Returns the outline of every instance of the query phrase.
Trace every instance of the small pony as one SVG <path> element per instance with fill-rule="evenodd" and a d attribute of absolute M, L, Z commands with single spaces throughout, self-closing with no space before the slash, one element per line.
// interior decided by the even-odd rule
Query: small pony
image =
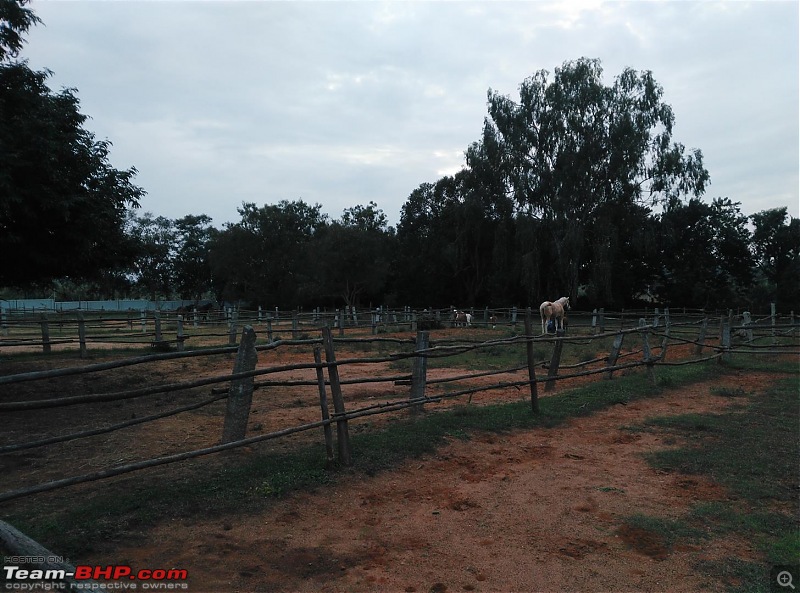
<path fill-rule="evenodd" d="M 557 334 L 558 329 L 564 329 L 564 325 L 565 311 L 570 309 L 569 302 L 569 297 L 560 297 L 556 302 L 545 301 L 540 306 L 540 312 L 542 323 L 542 335 L 548 333 L 546 329 L 546 321 L 549 326 L 551 319 L 555 319 L 555 329 Z"/>
<path fill-rule="evenodd" d="M 456 327 L 460 326 L 467 327 L 471 326 L 472 314 L 462 312 L 454 309 L 453 312 L 454 326 Z"/>

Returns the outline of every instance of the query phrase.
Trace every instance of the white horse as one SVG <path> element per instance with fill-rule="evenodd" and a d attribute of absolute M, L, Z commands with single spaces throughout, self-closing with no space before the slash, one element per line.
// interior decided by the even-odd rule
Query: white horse
<path fill-rule="evenodd" d="M 556 332 L 560 329 L 564 329 L 565 310 L 569 310 L 569 297 L 562 297 L 553 302 L 547 301 L 543 302 L 540 306 L 540 312 L 542 323 L 542 335 L 546 334 L 546 323 L 548 325 L 551 319 L 555 319 L 556 328 Z"/>
<path fill-rule="evenodd" d="M 455 309 L 453 311 L 454 326 L 458 327 L 459 326 L 467 327 L 471 326 L 472 315 Z"/>

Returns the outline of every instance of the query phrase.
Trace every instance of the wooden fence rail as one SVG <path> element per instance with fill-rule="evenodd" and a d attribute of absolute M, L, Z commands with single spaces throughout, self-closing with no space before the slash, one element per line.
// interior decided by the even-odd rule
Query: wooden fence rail
<path fill-rule="evenodd" d="M 229 400 L 221 441 L 219 445 L 142 461 L 10 491 L 0 494 L 0 502 L 85 482 L 98 480 L 146 468 L 186 460 L 304 431 L 323 428 L 329 462 L 333 459 L 331 425 L 337 426 L 337 453 L 339 464 L 349 465 L 352 461 L 347 420 L 408 409 L 419 410 L 425 404 L 472 395 L 479 392 L 529 385 L 532 413 L 538 413 L 538 384 L 552 385 L 558 380 L 595 375 L 610 378 L 616 371 L 644 366 L 654 382 L 654 367 L 663 364 L 692 364 L 751 349 L 733 348 L 730 341 L 731 325 L 721 320 L 718 345 L 706 343 L 707 322 L 673 326 L 667 322 L 663 332 L 642 317 L 639 327 L 599 335 L 575 336 L 535 336 L 532 332 L 531 312 L 525 312 L 525 335 L 479 342 L 429 341 L 428 332 L 421 331 L 412 339 L 392 339 L 391 344 L 410 345 L 412 349 L 374 357 L 337 359 L 331 327 L 324 326 L 318 339 L 288 340 L 257 346 L 253 327 L 244 327 L 239 347 L 212 348 L 207 350 L 159 354 L 74 368 L 25 373 L 0 377 L 0 385 L 93 372 L 152 362 L 190 357 L 237 353 L 236 367 L 227 375 L 101 394 L 87 394 L 61 398 L 0 403 L 0 413 L 109 401 L 201 387 L 227 382 L 231 385 L 225 394 L 212 389 L 212 396 L 193 404 L 141 418 L 70 434 L 0 447 L 2 453 L 24 450 L 102 434 L 199 408 L 223 399 Z M 266 382 L 262 385 L 317 385 L 320 393 L 321 420 L 250 437 L 245 435 L 255 377 L 266 374 L 313 369 L 316 381 Z M 384 381 L 407 382 L 408 374 L 341 381 L 338 368 L 348 365 L 394 362 L 411 358 L 414 362 L 409 399 L 385 402 L 347 411 L 341 385 Z M 526 346 L 526 364 L 508 369 L 471 373 L 445 379 L 428 379 L 426 371 L 426 360 L 522 343 Z M 314 362 L 281 365 L 258 369 L 255 363 L 257 352 L 288 345 L 308 345 L 314 348 Z M 567 366 L 559 365 L 563 346 L 613 338 L 610 355 Z M 516 373 L 528 369 L 527 378 L 442 393 L 432 396 L 426 395 L 427 385 L 468 380 L 482 376 Z M 668 363 L 664 360 L 669 342 L 697 344 L 715 351 L 713 355 L 694 360 Z M 626 335 L 640 335 L 642 349 L 622 355 L 620 349 Z M 536 361 L 533 348 L 536 343 L 552 344 L 553 352 L 549 360 Z M 797 353 L 797 343 L 785 348 L 772 344 L 755 352 Z M 697 340 L 680 337 L 677 333 L 691 331 L 700 332 Z M 326 391 L 328 385 L 331 390 L 334 411 L 329 414 Z M 536 375 L 536 366 L 547 367 L 547 376 Z M 621 363 L 620 359 L 639 354 L 641 359 Z M 661 339 L 660 345 L 650 345 L 649 337 Z M 584 368 L 599 362 L 605 363 L 599 368 Z M 364 339 L 358 341 L 379 342 L 387 339 Z M 322 374 L 326 369 L 328 374 L 327 382 Z M 582 369 L 563 374 L 568 369 Z M 325 361 L 320 358 L 324 349 Z"/>
<path fill-rule="evenodd" d="M 425 319 L 447 326 L 452 324 L 452 309 L 410 310 L 392 310 L 381 308 L 352 314 L 341 311 L 279 312 L 225 310 L 216 312 L 201 323 L 198 315 L 163 311 L 131 312 L 124 317 L 90 312 L 38 314 L 38 319 L 24 317 L 16 319 L 4 310 L 0 312 L 0 336 L 9 337 L 12 329 L 18 335 L 12 339 L 0 338 L 0 347 L 41 347 L 43 352 L 49 353 L 55 345 L 78 344 L 81 357 L 86 357 L 89 343 L 124 346 L 151 345 L 162 348 L 174 347 L 180 351 L 188 340 L 215 338 L 227 338 L 228 344 L 234 347 L 238 328 L 246 324 L 265 326 L 268 340 L 273 342 L 273 331 L 290 332 L 293 340 L 309 332 L 318 332 L 324 326 L 338 328 L 339 337 L 343 337 L 346 329 L 371 327 L 373 336 L 382 328 L 416 332 L 418 323 Z M 671 322 L 674 327 L 679 319 L 689 323 L 709 317 L 709 312 L 695 311 L 672 312 L 668 309 L 607 311 L 601 308 L 590 312 L 570 311 L 569 321 L 574 327 L 591 328 L 592 332 L 603 334 L 610 325 L 624 330 L 627 324 L 638 325 L 638 319 L 645 317 L 655 328 Z M 516 327 L 525 310 L 514 308 L 473 310 L 474 325 L 481 327 Z M 752 319 L 749 313 L 736 314 L 736 318 L 746 318 L 748 327 L 763 325 L 778 333 L 783 325 L 794 327 L 794 311 L 788 316 L 778 316 L 773 309 L 768 316 Z M 228 325 L 227 332 L 204 332 L 194 335 L 186 333 L 187 326 L 198 327 Z M 733 310 L 710 316 L 734 318 Z M 174 338 L 164 338 L 165 333 L 175 334 Z M 30 337 L 38 330 L 39 338 Z M 120 331 L 127 326 L 128 332 Z"/>

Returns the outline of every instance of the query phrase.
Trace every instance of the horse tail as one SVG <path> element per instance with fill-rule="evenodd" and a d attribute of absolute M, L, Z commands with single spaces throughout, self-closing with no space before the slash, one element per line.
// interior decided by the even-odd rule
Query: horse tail
<path fill-rule="evenodd" d="M 540 314 L 543 319 L 552 315 L 552 309 L 553 311 L 552 302 L 547 301 L 540 304 Z"/>

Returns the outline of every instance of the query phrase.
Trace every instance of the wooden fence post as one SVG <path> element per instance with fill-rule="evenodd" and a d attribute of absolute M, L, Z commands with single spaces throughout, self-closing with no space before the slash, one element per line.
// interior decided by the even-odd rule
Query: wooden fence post
<path fill-rule="evenodd" d="M 611 351 L 608 358 L 608 366 L 611 367 L 615 366 L 617 362 L 624 338 L 624 334 L 621 330 L 615 337 L 612 347 Z M 613 370 L 609 370 L 607 373 L 605 378 L 608 380 L 612 379 L 613 375 Z"/>
<path fill-rule="evenodd" d="M 776 330 L 776 303 L 770 303 L 771 330 L 772 336 L 772 343 L 777 345 Z"/>
<path fill-rule="evenodd" d="M 592 333 L 595 334 L 597 333 L 598 321 L 598 312 L 597 308 L 594 308 L 592 314 L 591 325 L 592 329 Z"/>
<path fill-rule="evenodd" d="M 348 466 L 352 465 L 351 445 L 350 446 L 348 423 L 347 419 L 341 416 L 346 413 L 341 388 L 337 364 L 336 363 L 333 339 L 330 328 L 326 326 L 322 328 L 323 340 L 323 344 L 326 355 L 326 361 L 328 364 L 328 372 L 335 413 L 340 417 L 337 420 L 337 447 L 339 463 L 344 466 Z"/>
<path fill-rule="evenodd" d="M 229 345 L 235 345 L 238 331 L 237 325 L 237 316 L 236 312 L 232 312 L 228 308 L 227 313 L 229 328 Z"/>
<path fill-rule="evenodd" d="M 558 370 L 563 347 L 563 340 L 559 339 L 560 336 L 556 338 L 553 350 L 552 356 L 548 370 L 548 379 L 545 385 L 545 391 L 551 391 L 555 386 L 556 382 L 554 378 L 558 375 Z"/>
<path fill-rule="evenodd" d="M 147 315 L 146 310 L 142 309 L 141 312 L 140 316 L 141 318 L 141 322 L 142 334 L 146 334 Z"/>
<path fill-rule="evenodd" d="M 700 355 L 703 349 L 707 331 L 708 323 L 708 319 L 709 318 L 705 317 L 701 325 L 699 334 L 697 340 L 697 344 L 695 350 L 695 355 Z"/>
<path fill-rule="evenodd" d="M 731 337 L 731 323 L 723 318 L 722 317 L 720 331 L 720 344 L 722 355 L 719 359 L 719 362 L 728 362 L 730 359 Z"/>
<path fill-rule="evenodd" d="M 745 311 L 742 315 L 742 324 L 745 329 L 745 335 L 747 343 L 752 342 L 753 338 L 753 331 L 750 326 L 752 321 L 751 315 L 749 311 Z"/>
<path fill-rule="evenodd" d="M 49 323 L 46 314 L 42 313 L 40 322 L 41 328 L 43 353 L 47 354 L 51 353 L 51 349 L 49 327 Z"/>
<path fill-rule="evenodd" d="M 661 344 L 661 353 L 659 357 L 660 362 L 666 360 L 666 355 L 669 342 L 670 332 L 670 322 L 669 309 L 667 308 L 664 313 L 665 328 L 664 333 L 664 337 Z"/>
<path fill-rule="evenodd" d="M 6 312 L 4 309 L 0 309 L 0 335 L 5 336 L 9 336 L 9 327 L 7 323 Z"/>
<path fill-rule="evenodd" d="M 184 351 L 184 343 L 183 320 L 183 315 L 177 315 L 177 328 L 176 345 L 177 351 L 182 352 Z"/>
<path fill-rule="evenodd" d="M 241 440 L 245 437 L 252 400 L 254 379 L 252 376 L 232 381 L 230 385 L 223 430 L 222 443 L 226 443 Z M 236 356 L 233 373 L 240 373 L 254 370 L 257 362 L 257 352 L 255 348 L 256 336 L 254 329 L 248 325 L 243 328 L 242 336 Z"/>
<path fill-rule="evenodd" d="M 269 315 L 266 322 L 267 328 L 267 332 L 268 342 L 272 343 L 273 339 L 272 319 L 271 315 Z"/>
<path fill-rule="evenodd" d="M 157 344 L 163 341 L 161 328 L 161 324 L 160 311 L 156 310 L 155 309 L 154 314 L 155 335 L 154 339 Z"/>
<path fill-rule="evenodd" d="M 529 306 L 526 311 L 525 322 L 526 346 L 526 357 L 528 369 L 530 394 L 531 398 L 531 409 L 533 414 L 539 415 L 538 389 L 536 381 L 535 368 L 535 361 L 533 343 L 532 312 Z"/>
<path fill-rule="evenodd" d="M 427 357 L 423 354 L 417 354 L 413 360 L 410 396 L 411 401 L 423 400 L 425 396 L 425 391 L 427 376 Z M 420 352 L 428 349 L 429 343 L 429 331 L 419 331 L 416 337 L 416 351 Z M 410 408 L 411 413 L 418 413 L 423 411 L 423 404 L 421 403 Z"/>
<path fill-rule="evenodd" d="M 87 358 L 86 331 L 84 316 L 82 312 L 79 311 L 77 314 L 78 324 L 78 330 L 80 350 L 80 358 Z"/>
<path fill-rule="evenodd" d="M 416 311 L 415 311 L 411 313 L 411 331 L 416 333 L 418 325 L 417 320 L 417 316 Z"/>
<path fill-rule="evenodd" d="M 330 417 L 325 386 L 324 372 L 322 366 L 317 366 L 316 371 L 320 400 L 321 414 L 323 420 L 328 420 Z M 332 428 L 330 424 L 323 425 L 323 431 L 326 449 L 326 460 L 329 465 L 334 461 Z M 322 365 L 321 351 L 321 347 L 315 346 L 313 351 L 314 355 L 315 364 Z"/>
<path fill-rule="evenodd" d="M 643 352 L 643 360 L 647 368 L 647 372 L 650 382 L 655 385 L 656 382 L 651 351 L 649 343 L 649 330 L 645 319 L 641 317 L 639 325 L 641 329 Z"/>

